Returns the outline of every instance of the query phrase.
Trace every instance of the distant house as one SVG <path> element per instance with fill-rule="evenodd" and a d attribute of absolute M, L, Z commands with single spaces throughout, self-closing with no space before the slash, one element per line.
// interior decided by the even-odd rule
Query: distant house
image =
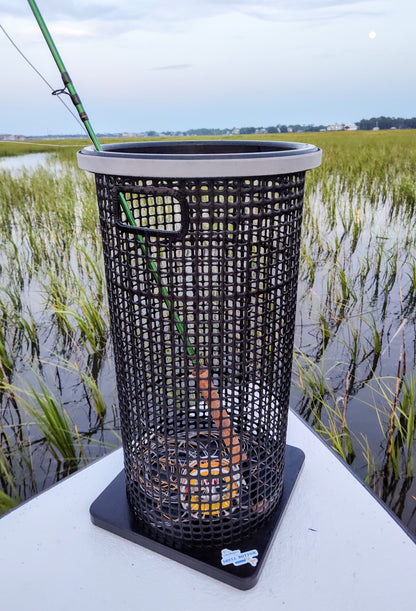
<path fill-rule="evenodd" d="M 342 124 L 335 124 L 327 126 L 327 131 L 341 131 L 344 129 L 344 125 Z"/>
<path fill-rule="evenodd" d="M 21 135 L 7 134 L 0 134 L 0 140 L 3 141 L 22 141 L 26 139 L 25 136 Z"/>
<path fill-rule="evenodd" d="M 354 131 L 358 130 L 358 126 L 356 124 L 352 123 L 353 124 L 346 124 L 344 127 L 345 130 L 348 131 Z"/>

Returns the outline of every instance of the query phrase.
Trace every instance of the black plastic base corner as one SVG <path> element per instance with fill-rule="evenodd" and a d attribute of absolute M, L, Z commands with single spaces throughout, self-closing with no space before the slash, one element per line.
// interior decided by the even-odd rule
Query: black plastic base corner
<path fill-rule="evenodd" d="M 228 548 L 192 549 L 185 552 L 161 543 L 150 535 L 130 509 L 127 501 L 124 470 L 118 475 L 91 505 L 90 510 L 92 522 L 96 525 L 192 568 L 237 588 L 244 590 L 252 588 L 257 582 L 304 461 L 305 455 L 298 447 L 286 446 L 285 466 L 282 498 L 276 510 L 265 524 L 259 528 L 251 535 L 235 542 Z"/>

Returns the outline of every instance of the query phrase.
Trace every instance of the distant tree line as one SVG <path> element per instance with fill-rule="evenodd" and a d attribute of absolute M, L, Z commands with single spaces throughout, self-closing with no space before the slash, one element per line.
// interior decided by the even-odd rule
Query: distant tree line
<path fill-rule="evenodd" d="M 282 124 L 278 124 L 274 126 L 262 127 L 247 126 L 249 127 L 219 129 L 215 128 L 208 128 L 190 129 L 182 134 L 192 136 L 226 135 L 234 132 L 243 135 L 262 133 L 272 134 L 276 133 L 301 132 L 313 132 L 326 131 L 327 125 L 297 124 L 292 124 L 288 125 Z M 416 129 L 416 118 L 400 118 L 380 116 L 369 119 L 362 119 L 356 123 L 359 130 L 372 130 L 377 127 L 382 130 L 394 128 L 399 129 Z M 167 134 L 175 135 L 174 131 Z"/>
<path fill-rule="evenodd" d="M 377 127 L 382 130 L 394 128 L 399 129 L 416 129 L 416 117 L 407 119 L 403 118 L 398 118 L 381 116 L 379 117 L 374 117 L 370 119 L 363 119 L 356 124 L 360 130 L 372 130 Z"/>
<path fill-rule="evenodd" d="M 297 124 L 286 125 L 284 124 L 277 124 L 277 125 L 265 127 L 256 127 L 252 126 L 237 128 L 204 128 L 190 129 L 186 131 L 167 131 L 159 132 L 152 130 L 140 133 L 129 135 L 156 137 L 161 135 L 170 136 L 217 136 L 235 134 L 247 135 L 254 134 L 266 134 L 306 132 L 318 132 L 327 130 L 327 125 Z M 416 117 L 411 118 L 407 118 L 379 116 L 368 119 L 362 119 L 355 123 L 359 130 L 373 130 L 375 127 L 381 130 L 396 129 L 416 129 Z M 122 133 L 98 133 L 97 137 L 122 137 L 127 135 Z M 84 137 L 84 134 L 70 134 L 66 135 L 59 135 L 59 138 L 77 138 Z M 30 136 L 29 139 L 36 138 L 48 138 L 52 136 Z M 343 129 L 343 123 L 338 128 Z"/>
<path fill-rule="evenodd" d="M 150 130 L 138 135 L 145 135 L 149 137 L 156 137 L 161 135 L 173 137 L 178 136 L 218 136 L 236 134 L 244 135 L 259 134 L 280 134 L 307 132 L 318 132 L 327 131 L 328 125 L 298 124 L 278 124 L 273 126 L 261 127 L 250 126 L 227 128 L 195 128 L 184 131 L 167 131 L 159 132 Z M 398 118 L 392 117 L 380 116 L 367 119 L 362 119 L 355 124 L 359 130 L 373 130 L 375 127 L 381 130 L 396 129 L 416 129 L 416 117 L 412 118 Z M 97 134 L 104 137 L 115 136 L 121 137 L 123 134 L 116 134 Z M 337 128 L 342 130 L 349 127 L 341 123 Z"/>
<path fill-rule="evenodd" d="M 246 126 L 238 128 L 196 128 L 185 131 L 164 131 L 160 133 L 153 130 L 144 132 L 146 136 L 151 137 L 162 135 L 174 137 L 179 136 L 218 136 L 236 134 L 244 135 L 259 134 L 275 134 L 279 133 L 283 134 L 305 132 L 321 132 L 327 130 L 328 125 L 298 124 L 276 124 L 278 125 L 264 127 Z M 381 130 L 394 129 L 416 129 L 416 118 L 398 118 L 381 116 L 368 119 L 362 119 L 355 124 L 359 130 L 372 130 L 377 127 Z M 343 123 L 338 128 L 343 129 Z M 112 134 L 113 136 L 119 134 Z"/>
<path fill-rule="evenodd" d="M 297 124 L 286 125 L 284 124 L 277 124 L 279 125 L 264 127 L 255 127 L 253 126 L 229 129 L 231 128 L 223 129 L 210 128 L 190 129 L 183 134 L 193 136 L 226 135 L 234 132 L 243 135 L 247 135 L 259 133 L 276 134 L 274 133 L 303 132 L 315 132 L 326 131 L 327 125 Z M 416 118 L 398 118 L 381 116 L 368 119 L 362 119 L 356 123 L 359 130 L 372 130 L 377 127 L 382 130 L 394 128 L 399 129 L 416 129 Z M 175 135 L 173 131 L 171 135 Z"/>
<path fill-rule="evenodd" d="M 327 126 L 321 125 L 303 125 L 299 124 L 291 125 L 287 125 L 277 124 L 279 125 L 264 127 L 255 127 L 253 126 L 237 128 L 226 128 L 222 129 L 218 128 L 202 128 L 190 129 L 181 133 L 188 136 L 199 136 L 222 135 L 228 135 L 232 133 L 237 133 L 243 135 L 247 135 L 259 133 L 265 133 L 272 134 L 277 133 L 300 132 L 315 132 L 325 130 Z M 167 135 L 177 135 L 178 132 L 169 132 L 162 132 Z M 156 132 L 147 132 L 147 135 L 156 135 Z"/>

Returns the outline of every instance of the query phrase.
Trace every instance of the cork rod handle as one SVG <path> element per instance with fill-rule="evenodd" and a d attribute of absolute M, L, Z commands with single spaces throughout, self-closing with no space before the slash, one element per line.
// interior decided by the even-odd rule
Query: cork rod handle
<path fill-rule="evenodd" d="M 209 409 L 210 414 L 221 436 L 222 441 L 226 447 L 230 457 L 230 460 L 233 465 L 238 464 L 240 460 L 244 461 L 248 458 L 242 452 L 240 441 L 232 426 L 230 418 L 226 410 L 221 405 L 220 397 L 216 388 L 210 376 L 208 368 L 204 367 L 200 367 L 198 371 L 194 369 L 193 374 L 197 382 L 198 387 L 205 402 Z"/>

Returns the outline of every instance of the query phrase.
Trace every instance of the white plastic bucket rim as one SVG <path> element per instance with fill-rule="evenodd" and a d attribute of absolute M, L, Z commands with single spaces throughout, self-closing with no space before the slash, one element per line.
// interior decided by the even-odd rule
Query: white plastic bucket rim
<path fill-rule="evenodd" d="M 282 175 L 310 170 L 320 165 L 323 151 L 314 145 L 296 142 L 264 141 L 214 140 L 202 141 L 160 141 L 125 143 L 103 145 L 103 151 L 98 151 L 92 146 L 86 147 L 77 153 L 79 168 L 93 173 L 113 176 L 179 178 L 241 177 Z"/>

